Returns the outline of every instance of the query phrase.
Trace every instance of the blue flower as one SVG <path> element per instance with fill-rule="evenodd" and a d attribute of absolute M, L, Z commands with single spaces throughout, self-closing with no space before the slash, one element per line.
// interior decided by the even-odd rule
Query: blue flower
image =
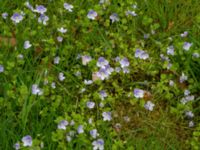
<path fill-rule="evenodd" d="M 60 57 L 58 56 L 57 55 L 54 59 L 54 64 L 59 64 L 60 61 Z"/>
<path fill-rule="evenodd" d="M 97 131 L 97 129 L 92 129 L 94 130 L 90 130 L 90 135 L 94 138 L 95 138 L 99 135 Z"/>
<path fill-rule="evenodd" d="M 130 63 L 129 62 L 127 58 L 125 56 L 124 58 L 120 60 L 120 64 L 122 68 L 128 67 Z"/>
<path fill-rule="evenodd" d="M 92 142 L 93 148 L 93 150 L 104 150 L 104 140 L 103 139 L 100 139 L 96 140 Z"/>
<path fill-rule="evenodd" d="M 67 31 L 68 30 L 62 27 L 60 28 L 57 29 L 57 30 L 62 33 L 66 33 Z"/>
<path fill-rule="evenodd" d="M 111 121 L 112 119 L 111 112 L 103 112 L 102 114 L 104 122 L 105 121 Z"/>
<path fill-rule="evenodd" d="M 192 43 L 186 42 L 184 42 L 183 47 L 184 50 L 187 51 L 189 50 L 192 45 Z"/>
<path fill-rule="evenodd" d="M 137 98 L 143 98 L 144 96 L 144 90 L 139 89 L 135 88 L 134 91 L 134 96 Z"/>
<path fill-rule="evenodd" d="M 46 25 L 48 20 L 49 20 L 49 17 L 45 15 L 41 14 L 39 18 L 38 17 L 38 22 L 44 24 L 42 25 Z"/>
<path fill-rule="evenodd" d="M 62 120 L 62 122 L 61 120 L 57 126 L 58 129 L 66 130 L 66 126 L 69 124 L 67 120 Z"/>
<path fill-rule="evenodd" d="M 18 142 L 14 144 L 13 147 L 14 148 L 16 149 L 14 150 L 19 150 L 20 148 L 20 143 Z"/>
<path fill-rule="evenodd" d="M 57 40 L 58 42 L 62 42 L 63 41 L 63 37 L 59 36 L 58 35 Z"/>
<path fill-rule="evenodd" d="M 84 133 L 83 126 L 81 125 L 79 125 L 77 130 L 78 134 Z"/>
<path fill-rule="evenodd" d="M 118 14 L 114 13 L 111 15 L 110 14 L 110 19 L 112 22 L 112 23 L 120 21 L 119 20 Z"/>
<path fill-rule="evenodd" d="M 0 73 L 4 72 L 4 66 L 2 65 L 0 65 Z"/>
<path fill-rule="evenodd" d="M 150 110 L 148 111 L 153 111 L 153 109 L 155 105 L 156 104 L 154 104 L 150 101 L 146 101 L 148 102 L 144 105 L 145 109 Z"/>
<path fill-rule="evenodd" d="M 185 31 L 181 34 L 179 35 L 182 37 L 187 37 L 188 33 L 189 32 Z"/>
<path fill-rule="evenodd" d="M 98 15 L 97 12 L 93 11 L 95 10 L 90 10 L 87 15 L 88 18 L 92 20 L 96 20 L 95 19 L 97 16 Z"/>
<path fill-rule="evenodd" d="M 64 81 L 65 78 L 64 73 L 60 72 L 58 76 L 58 77 L 60 81 Z"/>
<path fill-rule="evenodd" d="M 149 58 L 148 52 L 147 54 L 145 51 L 138 49 L 136 49 L 135 53 L 135 57 L 138 58 L 145 60 L 148 58 Z"/>
<path fill-rule="evenodd" d="M 64 3 L 64 8 L 70 12 L 74 11 L 71 9 L 73 9 L 73 5 L 66 3 Z"/>
<path fill-rule="evenodd" d="M 32 146 L 32 137 L 29 135 L 27 135 L 22 138 L 23 146 L 27 147 L 25 146 L 27 146 L 31 147 L 29 146 Z"/>
<path fill-rule="evenodd" d="M 192 111 L 186 111 L 185 114 L 185 116 L 189 118 L 190 119 L 194 117 L 194 115 Z"/>
<path fill-rule="evenodd" d="M 7 19 L 8 15 L 7 11 L 6 13 L 5 11 L 3 14 L 2 12 L 2 17 L 3 19 Z"/>
<path fill-rule="evenodd" d="M 193 58 L 199 58 L 200 57 L 199 53 L 196 52 L 192 54 Z"/>
<path fill-rule="evenodd" d="M 135 16 L 133 17 L 137 16 L 137 15 L 135 11 L 131 11 L 130 10 L 126 11 L 126 13 L 127 17 L 128 15 Z"/>
<path fill-rule="evenodd" d="M 27 1 L 26 3 L 25 1 L 25 6 L 31 10 L 32 11 L 34 11 L 34 9 L 32 5 Z"/>
<path fill-rule="evenodd" d="M 105 66 L 106 66 L 110 63 L 103 57 L 99 57 L 97 62 L 97 66 L 101 68 L 105 68 Z"/>
<path fill-rule="evenodd" d="M 94 108 L 95 104 L 94 102 L 90 101 L 88 101 L 87 104 L 86 104 L 89 109 L 90 109 Z"/>
<path fill-rule="evenodd" d="M 103 100 L 108 96 L 105 90 L 101 90 L 99 93 L 99 95 L 101 99 L 102 100 Z"/>
<path fill-rule="evenodd" d="M 48 10 L 42 5 L 40 5 L 36 7 L 35 12 L 42 14 L 43 14 Z"/>
<path fill-rule="evenodd" d="M 82 57 L 82 63 L 83 65 L 87 65 L 92 59 L 91 56 L 85 55 L 83 56 Z"/>
<path fill-rule="evenodd" d="M 99 79 L 104 80 L 108 78 L 109 76 L 109 75 L 106 69 L 102 68 L 96 73 L 96 74 L 98 78 L 101 78 Z"/>
<path fill-rule="evenodd" d="M 24 44 L 24 49 L 28 49 L 33 45 L 29 43 L 31 42 L 29 41 L 25 41 Z"/>
<path fill-rule="evenodd" d="M 23 16 L 22 15 L 18 13 L 14 13 L 12 17 L 11 18 L 12 21 L 17 24 L 18 23 L 22 21 L 23 20 Z"/>
<path fill-rule="evenodd" d="M 42 95 L 43 93 L 43 91 L 39 88 L 37 84 L 33 84 L 32 87 L 32 94 L 35 95 Z"/>
<path fill-rule="evenodd" d="M 168 47 L 167 50 L 167 54 L 170 55 L 174 55 L 174 47 L 172 45 Z"/>

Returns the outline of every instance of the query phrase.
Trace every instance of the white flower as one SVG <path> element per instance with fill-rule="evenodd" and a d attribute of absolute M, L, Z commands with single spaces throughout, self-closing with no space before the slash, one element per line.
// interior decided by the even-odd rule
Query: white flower
<path fill-rule="evenodd" d="M 61 129 L 66 130 L 66 126 L 70 123 L 67 122 L 69 121 L 64 120 L 60 121 L 57 127 L 59 129 Z"/>
<path fill-rule="evenodd" d="M 96 140 L 92 142 L 93 148 L 93 150 L 104 150 L 104 140 L 103 139 L 100 139 Z"/>
<path fill-rule="evenodd" d="M 134 91 L 134 96 L 137 98 L 143 98 L 144 96 L 144 90 L 139 89 L 135 88 Z"/>
<path fill-rule="evenodd" d="M 83 65 L 87 65 L 92 59 L 91 56 L 89 56 L 85 55 L 81 57 L 82 59 L 82 63 Z"/>
<path fill-rule="evenodd" d="M 58 77 L 60 81 L 64 81 L 65 77 L 63 73 L 61 72 L 60 72 Z"/>
<path fill-rule="evenodd" d="M 93 81 L 91 80 L 84 80 L 84 84 L 87 85 L 89 85 L 93 83 Z"/>
<path fill-rule="evenodd" d="M 54 64 L 59 64 L 60 58 L 59 56 L 58 56 L 54 58 Z"/>
<path fill-rule="evenodd" d="M 153 109 L 155 105 L 156 104 L 154 104 L 150 101 L 146 101 L 148 102 L 144 105 L 145 109 L 150 110 L 148 111 L 153 111 Z"/>
<path fill-rule="evenodd" d="M 183 49 L 186 51 L 188 51 L 192 45 L 192 43 L 186 42 L 184 42 Z"/>
<path fill-rule="evenodd" d="M 179 82 L 182 83 L 188 79 L 188 78 L 182 71 L 182 74 L 179 79 Z"/>
<path fill-rule="evenodd" d="M 33 84 L 32 87 L 32 94 L 35 95 L 42 95 L 43 93 L 43 91 L 39 88 L 37 84 Z"/>
<path fill-rule="evenodd" d="M 90 131 L 90 135 L 94 138 L 95 138 L 99 135 L 97 131 L 97 129 L 94 129 Z"/>
<path fill-rule="evenodd" d="M 25 41 L 24 44 L 24 49 L 28 49 L 33 45 L 29 43 L 31 42 L 29 41 Z"/>
<path fill-rule="evenodd" d="M 83 126 L 81 125 L 79 125 L 77 130 L 78 134 L 84 133 Z"/>
<path fill-rule="evenodd" d="M 111 112 L 103 112 L 102 114 L 104 122 L 105 121 L 111 121 L 112 119 Z"/>
<path fill-rule="evenodd" d="M 64 3 L 64 8 L 70 12 L 74 11 L 71 9 L 73 9 L 73 5 L 66 3 Z"/>
<path fill-rule="evenodd" d="M 32 137 L 29 135 L 27 135 L 22 138 L 23 146 L 26 146 L 24 147 L 28 146 L 32 146 Z"/>
<path fill-rule="evenodd" d="M 90 10 L 87 15 L 88 18 L 92 20 L 96 20 L 95 19 L 97 16 L 98 15 L 97 12 L 93 11 L 95 10 Z"/>
<path fill-rule="evenodd" d="M 58 31 L 62 33 L 66 33 L 67 31 L 67 29 L 65 29 L 62 27 L 57 29 L 59 30 Z"/>
<path fill-rule="evenodd" d="M 95 104 L 94 102 L 90 101 L 87 102 L 87 107 L 90 109 L 94 108 Z"/>

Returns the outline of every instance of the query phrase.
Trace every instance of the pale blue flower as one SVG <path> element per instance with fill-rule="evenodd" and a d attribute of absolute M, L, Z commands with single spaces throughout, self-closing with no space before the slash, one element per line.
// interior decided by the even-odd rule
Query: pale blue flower
<path fill-rule="evenodd" d="M 2 17 L 3 19 L 7 19 L 8 15 L 7 11 L 6 13 L 5 11 L 3 14 L 2 12 Z"/>
<path fill-rule="evenodd" d="M 31 41 L 25 41 L 24 44 L 24 49 L 28 49 L 33 45 L 29 42 Z"/>
<path fill-rule="evenodd" d="M 82 58 L 82 63 L 83 65 L 87 65 L 92 59 L 92 57 L 87 55 L 83 55 Z"/>
<path fill-rule="evenodd" d="M 119 73 L 121 70 L 121 68 L 120 67 L 116 67 L 115 70 L 115 72 Z"/>
<path fill-rule="evenodd" d="M 97 66 L 101 68 L 105 68 L 105 66 L 106 66 L 110 63 L 103 57 L 99 57 L 97 62 Z"/>
<path fill-rule="evenodd" d="M 19 59 L 24 59 L 24 55 L 22 54 L 18 54 L 17 57 Z"/>
<path fill-rule="evenodd" d="M 64 81 L 65 78 L 64 73 L 60 72 L 58 76 L 58 77 L 60 81 Z"/>
<path fill-rule="evenodd" d="M 93 119 L 91 118 L 89 118 L 88 121 L 89 124 L 92 124 L 93 123 Z"/>
<path fill-rule="evenodd" d="M 42 13 L 38 19 L 38 22 L 44 24 L 42 25 L 47 25 L 47 21 L 49 20 L 49 17 L 43 14 Z"/>
<path fill-rule="evenodd" d="M 123 73 L 126 73 L 124 74 L 129 73 L 130 73 L 130 71 L 128 67 L 124 67 L 123 69 Z"/>
<path fill-rule="evenodd" d="M 18 142 L 14 144 L 13 147 L 14 148 L 16 149 L 14 150 L 19 150 L 20 148 L 20 143 Z"/>
<path fill-rule="evenodd" d="M 77 130 L 78 134 L 84 133 L 84 130 L 82 125 L 79 125 Z"/>
<path fill-rule="evenodd" d="M 199 53 L 196 52 L 192 54 L 193 58 L 199 58 L 200 57 Z"/>
<path fill-rule="evenodd" d="M 104 80 L 108 78 L 109 76 L 109 75 L 106 69 L 101 68 L 96 74 L 98 78 L 101 78 L 99 79 Z"/>
<path fill-rule="evenodd" d="M 106 65 L 105 68 L 106 72 L 110 75 L 114 70 L 111 66 L 110 68 L 110 65 Z"/>
<path fill-rule="evenodd" d="M 94 130 L 90 130 L 90 135 L 94 138 L 95 138 L 99 135 L 97 131 L 97 129 L 92 129 Z"/>
<path fill-rule="evenodd" d="M 66 29 L 62 27 L 60 28 L 57 29 L 57 30 L 62 33 L 63 33 L 63 34 L 67 32 L 67 29 Z"/>
<path fill-rule="evenodd" d="M 190 91 L 186 89 L 184 92 L 184 95 L 187 96 L 190 94 Z"/>
<path fill-rule="evenodd" d="M 96 20 L 95 19 L 97 16 L 98 15 L 96 11 L 92 10 L 90 10 L 87 15 L 88 18 L 92 20 Z"/>
<path fill-rule="evenodd" d="M 134 96 L 137 98 L 143 98 L 144 96 L 144 90 L 143 90 L 136 88 L 134 90 Z"/>
<path fill-rule="evenodd" d="M 56 84 L 57 83 L 53 82 L 52 81 L 51 86 L 54 90 L 56 88 Z"/>
<path fill-rule="evenodd" d="M 186 51 L 188 51 L 192 45 L 192 43 L 186 42 L 184 42 L 183 49 Z"/>
<path fill-rule="evenodd" d="M 66 126 L 69 124 L 67 120 L 62 120 L 62 122 L 61 120 L 57 126 L 58 129 L 66 130 Z"/>
<path fill-rule="evenodd" d="M 103 100 L 108 96 L 105 90 L 101 90 L 99 93 L 99 95 L 101 99 L 102 100 Z"/>
<path fill-rule="evenodd" d="M 138 58 L 145 60 L 148 58 L 149 58 L 149 57 L 148 53 L 142 50 L 138 49 L 136 49 L 135 53 L 135 57 Z"/>
<path fill-rule="evenodd" d="M 154 104 L 150 101 L 147 101 L 147 102 L 144 106 L 146 110 L 153 111 L 154 106 L 156 105 Z"/>
<path fill-rule="evenodd" d="M 89 109 L 90 109 L 94 108 L 95 104 L 94 102 L 90 101 L 88 101 L 87 104 L 86 104 Z"/>
<path fill-rule="evenodd" d="M 119 62 L 122 68 L 127 67 L 130 65 L 130 64 L 127 58 L 125 56 L 124 58 L 119 61 L 121 62 Z"/>
<path fill-rule="evenodd" d="M 135 11 L 131 11 L 130 10 L 126 11 L 126 13 L 127 17 L 128 15 L 135 16 L 133 17 L 137 16 L 137 13 Z"/>
<path fill-rule="evenodd" d="M 194 117 L 194 115 L 192 111 L 186 111 L 185 114 L 185 116 L 189 118 L 190 119 Z"/>
<path fill-rule="evenodd" d="M 42 95 L 43 93 L 43 91 L 39 88 L 37 84 L 33 84 L 32 87 L 32 94 L 35 95 Z"/>
<path fill-rule="evenodd" d="M 190 121 L 188 126 L 191 128 L 195 126 L 193 125 L 195 125 L 193 121 Z"/>
<path fill-rule="evenodd" d="M 182 37 L 187 37 L 188 33 L 189 32 L 185 31 L 181 34 L 179 35 Z"/>
<path fill-rule="evenodd" d="M 181 99 L 181 103 L 185 105 L 187 103 L 194 100 L 195 97 L 193 95 L 189 95 Z"/>
<path fill-rule="evenodd" d="M 58 42 L 62 42 L 63 41 L 63 37 L 59 36 L 58 35 L 57 40 Z"/>
<path fill-rule="evenodd" d="M 71 136 L 67 135 L 66 138 L 67 141 L 70 142 L 71 142 L 72 139 Z"/>
<path fill-rule="evenodd" d="M 25 1 L 25 6 L 31 10 L 31 11 L 35 11 L 32 5 L 27 1 L 26 3 Z"/>
<path fill-rule="evenodd" d="M 93 150 L 104 150 L 104 140 L 103 139 L 100 139 L 96 140 L 92 142 L 93 148 Z"/>
<path fill-rule="evenodd" d="M 70 12 L 74 11 L 71 9 L 73 9 L 73 5 L 66 3 L 64 3 L 64 8 Z"/>
<path fill-rule="evenodd" d="M 104 112 L 102 113 L 103 119 L 103 121 L 111 121 L 112 119 L 111 112 Z"/>
<path fill-rule="evenodd" d="M 12 17 L 11 18 L 12 21 L 17 24 L 18 23 L 22 21 L 23 20 L 23 16 L 22 15 L 18 13 L 14 13 Z"/>
<path fill-rule="evenodd" d="M 165 56 L 163 55 L 165 54 L 160 54 L 161 60 L 164 61 L 168 61 L 169 62 L 170 61 L 169 57 Z"/>
<path fill-rule="evenodd" d="M 85 78 L 84 83 L 86 85 L 90 85 L 94 82 L 91 80 L 86 80 Z"/>
<path fill-rule="evenodd" d="M 114 13 L 111 15 L 110 14 L 110 19 L 112 22 L 112 23 L 120 21 L 119 20 L 118 14 Z"/>
<path fill-rule="evenodd" d="M 182 74 L 179 79 L 179 82 L 182 83 L 188 79 L 188 78 L 182 71 Z"/>
<path fill-rule="evenodd" d="M 54 64 L 59 64 L 60 61 L 60 57 L 58 56 L 57 55 L 54 59 Z"/>
<path fill-rule="evenodd" d="M 170 86 L 174 86 L 174 81 L 170 80 L 169 83 Z"/>
<path fill-rule="evenodd" d="M 0 65 L 0 73 L 4 72 L 4 66 L 2 65 Z"/>
<path fill-rule="evenodd" d="M 47 7 L 46 9 L 43 5 L 39 5 L 37 6 L 36 7 L 35 12 L 42 14 L 43 14 L 47 11 Z"/>
<path fill-rule="evenodd" d="M 148 39 L 150 36 L 150 34 L 144 34 L 144 39 Z"/>
<path fill-rule="evenodd" d="M 167 50 L 167 54 L 170 55 L 174 55 L 174 47 L 172 45 L 168 47 Z"/>
<path fill-rule="evenodd" d="M 75 125 L 75 124 L 74 120 L 71 120 L 70 124 L 71 126 Z"/>
<path fill-rule="evenodd" d="M 28 145 L 28 147 L 32 146 L 32 137 L 29 135 L 27 135 L 22 138 L 23 146 L 27 147 Z"/>

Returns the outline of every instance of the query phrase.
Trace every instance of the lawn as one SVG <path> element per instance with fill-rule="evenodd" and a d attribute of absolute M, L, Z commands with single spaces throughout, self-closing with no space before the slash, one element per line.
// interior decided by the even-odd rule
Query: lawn
<path fill-rule="evenodd" d="M 0 107 L 0 150 L 41 150 L 156 150 L 200 150 L 200 11 L 200 0 L 87 0 L 83 1 L 79 0 L 31 0 L 27 1 L 21 0 L 0 0 Z"/>

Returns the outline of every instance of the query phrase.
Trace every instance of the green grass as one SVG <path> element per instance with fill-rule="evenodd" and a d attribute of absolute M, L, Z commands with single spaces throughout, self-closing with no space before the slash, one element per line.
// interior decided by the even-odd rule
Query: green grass
<path fill-rule="evenodd" d="M 138 7 L 138 17 L 125 19 L 124 11 L 131 3 L 131 1 L 113 0 L 111 5 L 104 12 L 99 6 L 97 1 L 88 0 L 82 2 L 78 0 L 68 2 L 74 5 L 74 13 L 69 13 L 63 10 L 63 1 L 45 0 L 30 1 L 31 4 L 43 4 L 48 9 L 47 14 L 50 20 L 47 26 L 39 25 L 33 14 L 25 8 L 23 4 L 26 1 L 20 1 L 0 0 L 0 13 L 7 12 L 10 16 L 6 21 L 0 18 L 0 37 L 12 37 L 13 35 L 17 42 L 16 47 L 0 43 L 0 64 L 4 64 L 5 72 L 0 75 L 0 149 L 7 150 L 13 149 L 13 144 L 21 140 L 22 137 L 28 134 L 34 137 L 36 145 L 42 140 L 44 143 L 44 149 L 49 150 L 59 149 L 59 144 L 65 143 L 61 149 L 69 149 L 65 147 L 67 142 L 53 142 L 51 134 L 57 131 L 57 123 L 60 118 L 72 117 L 72 112 L 82 115 L 82 119 L 76 119 L 82 122 L 86 122 L 89 116 L 94 115 L 84 108 L 86 99 L 95 98 L 94 92 L 106 88 L 111 95 L 109 100 L 108 109 L 117 112 L 120 117 L 116 118 L 109 124 L 96 121 L 95 125 L 105 142 L 105 149 L 153 150 L 183 150 L 191 149 L 189 142 L 196 128 L 189 128 L 176 98 L 180 98 L 182 89 L 178 87 L 175 96 L 168 98 L 166 93 L 171 91 L 170 86 L 167 90 L 162 86 L 167 84 L 166 81 L 161 79 L 162 70 L 158 64 L 160 64 L 159 55 L 169 43 L 168 38 L 173 37 L 174 41 L 179 44 L 180 40 L 179 34 L 185 31 L 189 31 L 189 36 L 186 40 L 192 42 L 195 46 L 195 50 L 199 53 L 200 27 L 199 0 L 151 0 L 137 1 Z M 122 79 L 116 74 L 111 81 L 100 82 L 87 88 L 88 89 L 84 94 L 80 94 L 80 89 L 86 87 L 83 83 L 83 79 L 91 79 L 91 74 L 96 63 L 94 60 L 89 66 L 82 66 L 81 61 L 76 58 L 78 54 L 90 54 L 96 61 L 100 55 L 110 60 L 117 56 L 125 56 L 133 60 L 132 63 L 133 75 L 121 75 Z M 199 106 L 200 72 L 200 61 L 194 61 L 190 58 L 184 59 L 178 56 L 172 62 L 181 65 L 177 69 L 176 74 L 180 74 L 183 70 L 190 74 L 191 81 L 187 87 L 191 88 L 197 99 L 188 108 L 193 108 L 196 117 L 195 121 L 198 125 L 200 120 L 199 116 L 200 110 Z M 144 110 L 139 102 L 130 103 L 131 99 L 123 97 L 136 86 L 140 86 L 144 80 L 149 80 L 148 85 L 141 86 L 154 92 L 152 100 L 156 103 L 157 107 L 152 113 Z M 139 47 L 144 48 L 154 58 L 147 64 L 134 61 L 134 50 Z M 10 20 L 11 15 L 18 10 L 22 10 L 28 14 L 26 19 L 16 27 Z M 40 96 L 35 96 L 31 94 L 31 85 L 37 82 L 44 90 L 44 95 Z M 100 16 L 97 21 L 89 21 L 86 16 L 89 9 L 94 9 L 99 11 Z M 56 38 L 58 35 L 57 28 L 64 26 L 68 31 L 62 43 L 57 43 Z M 160 28 L 156 29 L 156 34 L 150 37 L 147 41 L 143 40 L 143 33 L 151 33 L 151 25 L 159 24 Z M 109 15 L 114 12 L 118 12 L 120 18 L 120 22 L 112 25 L 109 22 Z M 86 144 L 88 144 L 87 138 L 83 138 L 83 142 L 74 144 L 72 149 L 87 149 Z M 43 85 L 44 79 L 48 79 L 49 83 L 56 81 L 57 88 L 53 90 L 48 86 Z M 30 50 L 23 50 L 23 44 L 25 40 L 30 40 L 33 46 Z M 62 83 L 58 79 L 58 72 L 63 72 L 67 79 Z M 52 64 L 54 56 L 60 56 L 61 60 L 59 65 Z M 122 123 L 122 128 L 119 132 L 115 132 L 114 127 L 115 123 Z M 98 108 L 94 113 L 95 118 L 100 118 L 100 112 L 104 109 Z M 128 123 L 124 122 L 123 118 L 127 114 L 132 120 Z M 78 71 L 82 71 L 82 77 L 79 78 L 74 75 Z M 149 24 L 145 25 L 144 18 L 153 20 Z M 23 60 L 18 59 L 17 56 L 22 53 L 25 56 Z M 172 107 L 178 110 L 174 115 L 171 111 Z M 168 80 L 172 74 L 166 77 Z M 162 87 L 164 91 L 159 91 Z"/>

